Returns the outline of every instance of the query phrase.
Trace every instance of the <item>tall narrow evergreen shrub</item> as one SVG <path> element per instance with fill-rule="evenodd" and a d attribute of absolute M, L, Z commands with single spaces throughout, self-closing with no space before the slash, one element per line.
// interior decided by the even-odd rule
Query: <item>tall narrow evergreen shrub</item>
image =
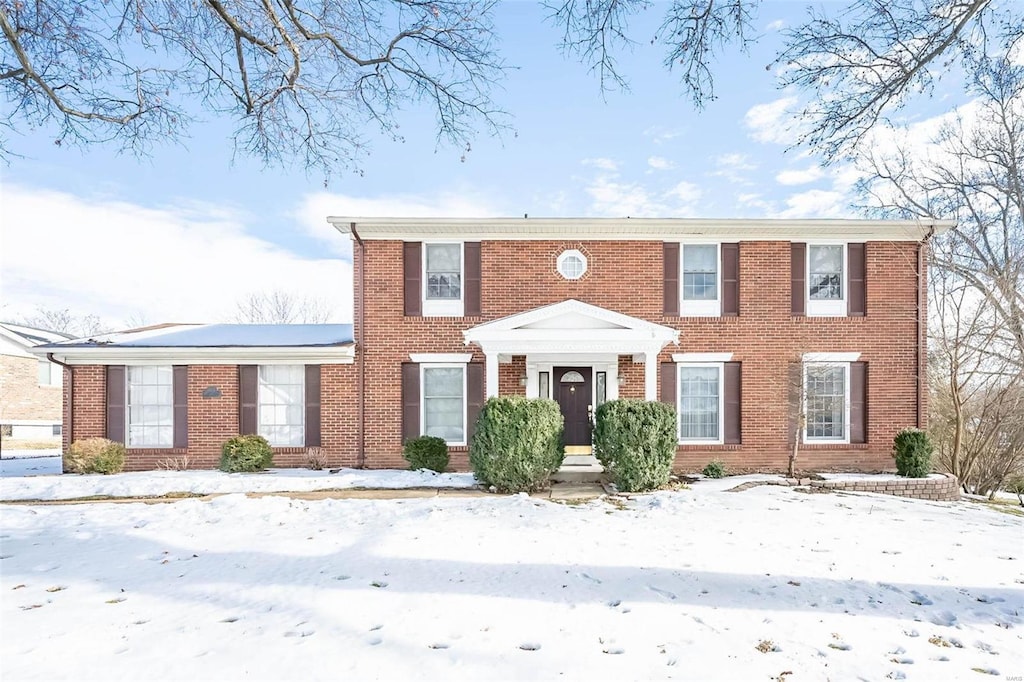
<path fill-rule="evenodd" d="M 489 398 L 481 409 L 469 450 L 470 464 L 477 478 L 503 492 L 531 492 L 548 487 L 550 476 L 561 466 L 564 456 L 562 444 L 563 418 L 556 402 L 548 399 L 528 399 L 517 395 Z"/>
<path fill-rule="evenodd" d="M 897 473 L 901 476 L 919 478 L 925 477 L 932 473 L 932 459 L 933 447 L 926 432 L 916 429 L 904 429 L 897 434 L 894 440 L 894 449 L 893 453 L 896 461 Z"/>
<path fill-rule="evenodd" d="M 676 424 L 676 410 L 666 403 L 629 399 L 605 402 L 597 409 L 594 436 L 595 453 L 619 490 L 630 492 L 658 489 L 668 483 L 677 447 Z"/>

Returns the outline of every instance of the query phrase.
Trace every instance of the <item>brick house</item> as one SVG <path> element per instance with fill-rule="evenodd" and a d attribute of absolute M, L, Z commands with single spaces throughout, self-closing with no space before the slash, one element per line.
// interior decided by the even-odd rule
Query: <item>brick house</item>
<path fill-rule="evenodd" d="M 61 398 L 62 375 L 61 368 L 43 358 L 38 358 L 29 350 L 36 345 L 62 341 L 71 337 L 64 334 L 11 323 L 0 323 L 0 438 L 46 440 L 60 437 L 62 426 Z"/>
<path fill-rule="evenodd" d="M 925 270 L 927 239 L 953 225 L 948 222 L 830 220 L 565 219 L 330 219 L 330 223 L 353 240 L 355 325 L 291 356 L 274 349 L 268 337 L 292 334 L 287 327 L 247 331 L 236 325 L 210 325 L 202 335 L 208 347 L 171 345 L 153 336 L 146 357 L 125 348 L 136 340 L 121 338 L 75 350 L 61 343 L 55 356 L 71 366 L 66 396 L 73 419 L 65 440 L 104 433 L 131 440 L 135 383 L 133 367 L 160 366 L 173 441 L 128 450 L 130 468 L 148 468 L 165 452 L 189 453 L 200 466 L 213 465 L 221 442 L 233 433 L 255 431 L 269 435 L 282 454 L 274 462 L 301 465 L 306 447 L 319 447 L 331 466 L 401 467 L 403 440 L 423 433 L 447 439 L 454 469 L 465 469 L 475 416 L 486 397 L 514 394 L 555 399 L 564 413 L 567 453 L 589 453 L 591 412 L 604 401 L 624 397 L 668 401 L 678 410 L 677 470 L 694 470 L 717 458 L 733 469 L 784 469 L 795 431 L 802 440 L 800 466 L 805 469 L 890 469 L 892 439 L 901 428 L 926 425 Z M 244 358 L 219 336 L 244 333 L 251 345 Z M 202 397 L 210 386 L 221 392 L 217 398 Z"/>

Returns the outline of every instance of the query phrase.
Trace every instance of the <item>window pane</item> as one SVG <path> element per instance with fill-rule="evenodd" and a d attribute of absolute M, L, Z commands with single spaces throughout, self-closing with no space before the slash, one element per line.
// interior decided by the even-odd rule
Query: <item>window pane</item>
<path fill-rule="evenodd" d="M 683 300 L 715 300 L 717 296 L 717 245 L 701 245 L 695 246 L 683 245 Z"/>
<path fill-rule="evenodd" d="M 607 399 L 607 372 L 596 372 L 596 403 L 595 407 L 604 403 Z"/>
<path fill-rule="evenodd" d="M 439 437 L 451 442 L 464 442 L 465 405 L 463 392 L 464 382 L 464 367 L 425 367 L 423 373 L 423 409 L 424 415 L 423 434 Z"/>
<path fill-rule="evenodd" d="M 461 398 L 463 385 L 463 368 L 424 368 L 424 397 L 457 397 Z"/>
<path fill-rule="evenodd" d="M 128 445 L 134 447 L 169 447 L 173 445 L 173 369 L 169 366 L 128 366 L 126 374 L 127 388 L 126 395 L 128 404 L 126 409 Z"/>
<path fill-rule="evenodd" d="M 717 269 L 717 246 L 713 245 L 702 245 L 696 246 L 688 245 L 684 245 L 683 249 L 684 257 L 684 271 L 689 272 L 715 272 Z"/>
<path fill-rule="evenodd" d="M 267 439 L 273 446 L 300 446 L 304 444 L 305 422 L 305 369 L 303 365 L 264 365 L 259 367 L 258 408 L 258 433 Z"/>
<path fill-rule="evenodd" d="M 426 263 L 427 272 L 453 272 L 457 273 L 461 271 L 461 246 L 458 244 L 427 244 L 426 249 L 427 256 Z"/>
<path fill-rule="evenodd" d="M 808 438 L 844 440 L 845 436 L 845 368 L 833 366 L 808 366 L 806 373 L 806 434 Z"/>
<path fill-rule="evenodd" d="M 679 385 L 680 404 L 679 408 L 680 430 L 680 440 L 719 440 L 719 367 L 681 367 Z"/>
<path fill-rule="evenodd" d="M 833 246 L 809 246 L 809 295 L 812 300 L 840 300 L 843 296 L 842 290 L 843 270 L 843 247 L 839 245 Z"/>

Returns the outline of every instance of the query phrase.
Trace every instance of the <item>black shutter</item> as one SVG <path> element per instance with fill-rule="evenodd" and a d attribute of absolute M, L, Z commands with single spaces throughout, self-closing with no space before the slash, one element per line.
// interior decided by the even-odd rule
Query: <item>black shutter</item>
<path fill-rule="evenodd" d="M 402 439 L 403 443 L 408 440 L 420 436 L 420 367 L 418 363 L 402 363 L 401 387 L 402 391 Z"/>
<path fill-rule="evenodd" d="M 258 365 L 240 365 L 239 370 L 239 433 L 243 435 L 256 434 L 258 430 L 257 411 L 258 389 Z"/>
<path fill-rule="evenodd" d="M 850 243 L 847 248 L 848 270 L 848 316 L 864 316 L 866 312 L 866 245 L 862 243 Z"/>
<path fill-rule="evenodd" d="M 422 282 L 422 246 L 420 242 L 405 242 L 403 246 L 404 294 L 404 316 L 422 316 L 422 294 L 421 290 Z"/>
<path fill-rule="evenodd" d="M 660 402 L 666 403 L 675 407 L 677 402 L 677 367 L 675 363 L 667 362 L 663 362 L 660 366 L 660 384 L 659 398 Z"/>
<path fill-rule="evenodd" d="M 723 369 L 724 379 L 724 443 L 731 444 L 738 444 L 742 442 L 741 437 L 741 362 L 726 362 Z"/>
<path fill-rule="evenodd" d="M 172 367 L 173 395 L 173 448 L 188 448 L 188 365 L 177 365 Z"/>
<path fill-rule="evenodd" d="M 866 443 L 867 431 L 867 362 L 851 362 L 850 367 L 850 398 L 851 402 L 850 409 L 850 443 Z"/>
<path fill-rule="evenodd" d="M 794 242 L 791 246 L 791 311 L 793 316 L 804 316 L 806 311 L 806 244 Z"/>
<path fill-rule="evenodd" d="M 481 242 L 465 242 L 464 247 L 464 283 L 463 287 L 464 303 L 464 316 L 477 317 L 481 315 Z"/>
<path fill-rule="evenodd" d="M 484 401 L 484 365 L 480 363 L 468 363 L 467 368 L 467 410 L 466 443 L 470 443 L 475 429 L 475 425 Z"/>
<path fill-rule="evenodd" d="M 306 447 L 321 447 L 321 365 L 305 365 L 305 443 Z"/>
<path fill-rule="evenodd" d="M 672 242 L 663 242 L 663 313 L 667 316 L 680 316 L 679 288 L 680 266 L 680 244 Z"/>
<path fill-rule="evenodd" d="M 722 274 L 722 306 L 721 315 L 726 316 L 739 316 L 739 243 L 722 243 L 721 248 Z"/>
<path fill-rule="evenodd" d="M 125 373 L 127 369 L 122 365 L 109 365 L 106 370 L 106 436 L 109 440 L 122 443 L 126 442 L 125 434 L 126 382 Z"/>

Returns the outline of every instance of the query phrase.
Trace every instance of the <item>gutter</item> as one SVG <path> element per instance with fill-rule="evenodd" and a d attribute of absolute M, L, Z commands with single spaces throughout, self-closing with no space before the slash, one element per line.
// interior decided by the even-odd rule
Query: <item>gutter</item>
<path fill-rule="evenodd" d="M 73 402 L 74 376 L 72 366 L 64 362 L 57 360 L 52 352 L 48 352 L 46 356 L 49 361 L 67 370 L 66 372 L 67 384 L 64 388 L 67 392 L 67 401 L 65 418 L 65 422 L 62 426 L 62 453 L 65 449 L 63 445 L 66 434 L 68 445 L 73 441 Z"/>
<path fill-rule="evenodd" d="M 926 379 L 927 369 L 925 365 L 926 359 L 926 331 L 927 321 L 922 319 L 927 307 L 928 283 L 924 277 L 925 255 L 929 242 L 936 233 L 936 226 L 934 222 L 929 225 L 928 233 L 919 242 L 918 252 L 917 273 L 919 285 L 916 307 L 917 342 L 915 349 L 915 357 L 918 381 L 916 407 L 916 428 L 924 429 L 923 396 L 927 390 Z"/>
<path fill-rule="evenodd" d="M 358 291 L 356 304 L 358 311 L 354 333 L 355 348 L 357 368 L 357 449 L 356 468 L 363 469 L 366 463 L 365 440 L 365 382 L 366 366 L 365 355 L 366 351 L 365 342 L 365 245 L 356 228 L 356 222 L 352 221 L 349 226 L 349 230 L 358 247 L 359 280 L 357 290 Z"/>

